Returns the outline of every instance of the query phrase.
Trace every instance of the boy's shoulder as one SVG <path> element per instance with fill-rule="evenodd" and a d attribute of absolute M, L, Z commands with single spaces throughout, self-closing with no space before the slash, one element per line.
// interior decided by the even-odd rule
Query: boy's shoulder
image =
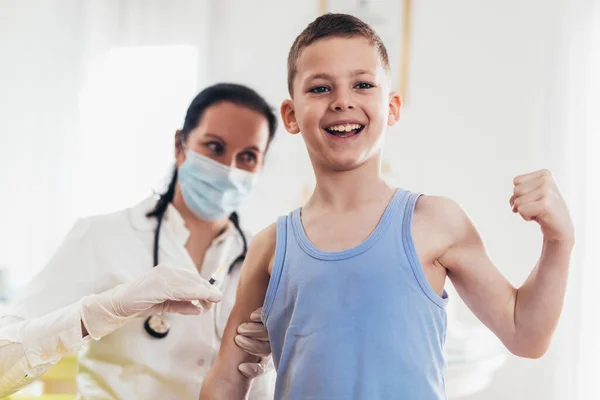
<path fill-rule="evenodd" d="M 418 200 L 415 207 L 415 213 L 425 213 L 434 217 L 454 218 L 458 214 L 463 213 L 463 211 L 459 204 L 454 200 L 447 197 L 434 195 L 421 195 Z"/>
<path fill-rule="evenodd" d="M 470 219 L 462 207 L 455 201 L 447 197 L 431 195 L 420 196 L 416 204 L 413 219 L 413 224 L 425 229 L 432 229 L 453 235 L 458 235 L 466 228 L 470 225 Z"/>
<path fill-rule="evenodd" d="M 277 223 L 273 223 L 260 231 L 255 235 L 252 238 L 249 249 L 249 253 L 252 252 L 252 258 L 258 260 L 261 265 L 268 265 L 268 271 L 271 272 L 274 258 L 276 245 Z"/>
<path fill-rule="evenodd" d="M 264 246 L 275 243 L 276 235 L 277 223 L 272 223 L 264 228 L 254 235 L 252 239 L 252 243 L 256 243 L 257 245 Z"/>

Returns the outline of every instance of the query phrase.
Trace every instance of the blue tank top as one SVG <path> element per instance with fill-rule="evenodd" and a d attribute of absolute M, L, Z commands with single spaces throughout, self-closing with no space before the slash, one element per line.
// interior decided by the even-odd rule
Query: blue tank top
<path fill-rule="evenodd" d="M 262 318 L 268 331 L 274 362 L 277 372 L 275 399 L 298 400 L 338 400 L 445 399 L 445 360 L 443 351 L 447 321 L 445 308 L 448 295 L 440 297 L 429 285 L 416 253 L 411 232 L 411 221 L 418 195 L 398 188 L 393 196 L 377 226 L 367 239 L 355 247 L 343 251 L 327 252 L 317 249 L 308 239 L 302 226 L 299 209 L 277 220 L 275 260 L 265 299 Z"/>

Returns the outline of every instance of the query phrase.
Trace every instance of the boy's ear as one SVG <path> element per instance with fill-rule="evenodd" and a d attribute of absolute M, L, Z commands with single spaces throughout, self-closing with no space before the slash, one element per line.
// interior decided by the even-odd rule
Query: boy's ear
<path fill-rule="evenodd" d="M 389 106 L 388 121 L 387 125 L 392 126 L 396 124 L 399 120 L 400 116 L 400 110 L 402 106 L 402 99 L 399 93 L 395 92 L 390 93 Z"/>
<path fill-rule="evenodd" d="M 299 134 L 300 130 L 298 123 L 296 119 L 293 101 L 289 99 L 285 99 L 280 108 L 281 116 L 286 130 L 290 133 L 295 134 Z"/>

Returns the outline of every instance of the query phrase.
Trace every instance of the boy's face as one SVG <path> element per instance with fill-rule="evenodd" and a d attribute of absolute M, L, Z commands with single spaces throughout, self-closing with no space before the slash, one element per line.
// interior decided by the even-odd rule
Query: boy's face
<path fill-rule="evenodd" d="M 293 99 L 284 101 L 281 108 L 282 117 L 287 130 L 292 133 L 302 132 L 310 156 L 314 166 L 338 171 L 354 169 L 380 153 L 383 135 L 387 125 L 392 125 L 398 120 L 401 100 L 398 94 L 390 92 L 389 80 L 377 50 L 367 39 L 359 37 L 353 38 L 334 37 L 318 40 L 303 50 L 297 62 L 297 72 L 293 84 Z"/>

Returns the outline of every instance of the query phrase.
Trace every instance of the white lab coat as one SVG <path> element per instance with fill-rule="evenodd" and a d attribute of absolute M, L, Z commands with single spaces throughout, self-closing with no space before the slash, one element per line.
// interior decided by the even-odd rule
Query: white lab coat
<path fill-rule="evenodd" d="M 224 296 L 222 301 L 209 311 L 197 316 L 167 315 L 172 329 L 164 339 L 151 338 L 144 329 L 144 318 L 135 319 L 100 340 L 82 339 L 78 301 L 84 296 L 104 291 L 149 272 L 153 263 L 152 254 L 155 220 L 144 216 L 154 205 L 154 199 L 148 199 L 134 207 L 111 214 L 86 218 L 77 222 L 42 272 L 32 281 L 0 320 L 0 398 L 15 391 L 38 377 L 63 356 L 77 351 L 80 371 L 76 380 L 82 399 L 116 399 L 135 400 L 158 399 L 197 400 L 203 379 L 216 358 L 224 328 L 234 303 L 241 265 L 237 264 L 220 286 Z M 169 206 L 162 224 L 159 251 L 159 262 L 171 266 L 196 270 L 195 265 L 184 247 L 189 235 L 181 217 L 173 206 Z M 212 243 L 203 260 L 202 275 L 207 279 L 223 259 L 229 264 L 242 252 L 242 239 L 231 223 L 229 228 Z M 253 381 L 250 399 L 273 399 L 274 370 Z M 228 248 L 228 254 L 221 255 L 224 248 Z"/>

